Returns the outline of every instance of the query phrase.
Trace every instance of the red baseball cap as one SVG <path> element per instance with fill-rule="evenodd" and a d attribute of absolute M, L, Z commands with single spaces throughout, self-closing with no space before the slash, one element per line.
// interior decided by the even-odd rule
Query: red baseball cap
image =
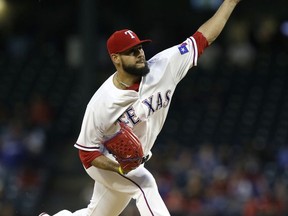
<path fill-rule="evenodd" d="M 136 34 L 132 31 L 128 29 L 124 29 L 122 30 L 116 31 L 109 37 L 107 41 L 107 45 L 108 53 L 110 54 L 122 52 L 127 50 L 142 43 L 151 42 L 151 40 L 149 39 L 144 40 L 140 40 Z"/>

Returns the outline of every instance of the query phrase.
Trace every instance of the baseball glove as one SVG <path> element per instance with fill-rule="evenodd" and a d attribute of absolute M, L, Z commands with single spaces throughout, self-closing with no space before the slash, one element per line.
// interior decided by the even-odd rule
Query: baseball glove
<path fill-rule="evenodd" d="M 123 123 L 120 123 L 120 130 L 112 137 L 107 140 L 103 143 L 106 148 L 115 158 L 124 172 L 129 171 L 135 169 L 142 163 L 143 155 L 143 150 L 140 141 L 136 135 L 135 135 L 130 127 Z"/>

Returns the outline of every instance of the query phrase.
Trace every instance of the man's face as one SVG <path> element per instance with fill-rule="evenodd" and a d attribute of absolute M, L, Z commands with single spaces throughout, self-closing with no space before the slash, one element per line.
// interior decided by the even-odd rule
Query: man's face
<path fill-rule="evenodd" d="M 148 66 L 147 62 L 145 58 L 145 54 L 143 48 L 142 50 L 142 45 L 139 45 L 121 53 L 120 52 L 120 56 L 122 63 L 123 70 L 130 74 L 140 76 L 144 76 L 149 73 L 150 70 Z"/>

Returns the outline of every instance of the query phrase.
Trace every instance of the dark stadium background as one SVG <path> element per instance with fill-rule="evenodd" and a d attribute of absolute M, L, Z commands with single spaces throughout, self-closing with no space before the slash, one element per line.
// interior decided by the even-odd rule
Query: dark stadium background
<path fill-rule="evenodd" d="M 190 0 L 175 1 L 153 0 L 142 1 L 52 0 L 0 0 L 0 216 L 28 216 L 37 215 L 43 211 L 53 214 L 62 209 L 76 210 L 85 207 L 90 199 L 93 183 L 81 166 L 77 152 L 73 145 L 77 138 L 86 104 L 98 87 L 114 70 L 106 50 L 106 38 L 116 30 L 122 28 L 131 28 L 142 38 L 151 38 L 153 43 L 145 47 L 147 59 L 163 49 L 181 42 L 196 31 L 198 27 L 214 13 L 220 1 Z M 198 67 L 193 68 L 177 88 L 166 123 L 153 149 L 154 156 L 146 165 L 156 177 L 161 194 L 173 216 L 252 216 L 261 215 L 287 216 L 288 190 L 288 7 L 288 0 L 243 0 L 235 11 L 221 35 L 199 60 Z M 139 215 L 133 205 L 129 205 L 122 215 L 129 216 Z"/>

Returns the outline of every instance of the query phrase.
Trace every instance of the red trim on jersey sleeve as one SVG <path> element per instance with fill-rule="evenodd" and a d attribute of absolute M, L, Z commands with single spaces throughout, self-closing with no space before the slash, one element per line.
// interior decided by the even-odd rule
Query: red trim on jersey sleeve
<path fill-rule="evenodd" d="M 91 162 L 96 158 L 102 155 L 102 153 L 98 151 L 88 151 L 80 150 L 79 148 L 79 156 L 81 161 L 86 169 L 89 169 L 87 168 L 91 167 Z"/>
<path fill-rule="evenodd" d="M 200 57 L 200 55 L 205 51 L 203 50 L 209 46 L 207 45 L 209 45 L 207 40 L 203 34 L 200 32 L 198 31 L 193 34 L 193 38 L 194 38 L 197 44 L 198 52 L 198 57 Z"/>

